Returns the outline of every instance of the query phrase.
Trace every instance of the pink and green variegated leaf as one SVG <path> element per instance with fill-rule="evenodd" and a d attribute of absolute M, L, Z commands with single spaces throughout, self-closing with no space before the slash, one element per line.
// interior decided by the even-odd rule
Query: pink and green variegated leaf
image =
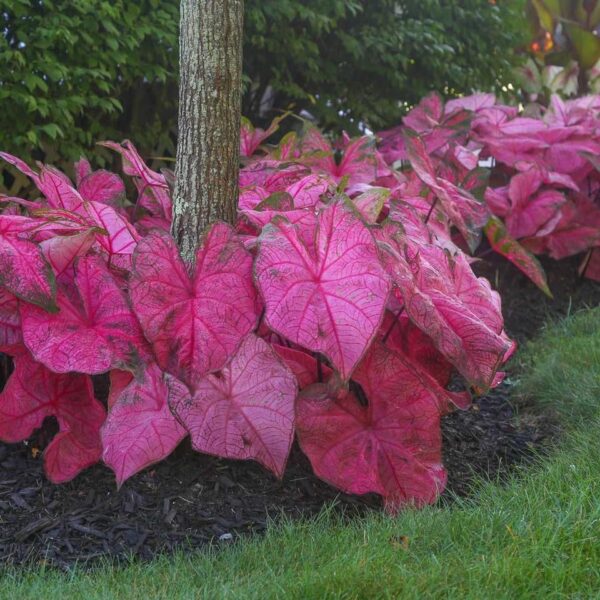
<path fill-rule="evenodd" d="M 259 149 L 260 145 L 274 133 L 279 127 L 280 121 L 287 116 L 287 113 L 274 119 L 266 131 L 260 128 L 255 128 L 247 118 L 242 117 L 240 135 L 240 153 L 242 157 L 250 157 Z"/>
<path fill-rule="evenodd" d="M 151 364 L 120 392 L 118 397 L 114 400 L 107 418 L 102 428 L 101 436 L 103 449 L 102 460 L 114 471 L 119 487 L 126 480 L 146 467 L 167 457 L 186 435 L 186 430 L 175 418 L 169 408 L 169 402 L 175 402 L 189 397 L 189 390 L 185 385 L 170 375 L 164 375 L 156 364 Z"/>
<path fill-rule="evenodd" d="M 20 318 L 18 308 L 18 302 L 17 298 L 5 290 L 0 290 L 0 352 L 11 354 L 17 349 L 22 346 L 22 339 Z"/>
<path fill-rule="evenodd" d="M 84 178 L 92 173 L 92 168 L 90 162 L 86 158 L 82 156 L 79 161 L 74 163 L 75 179 L 78 188 L 80 184 Z"/>
<path fill-rule="evenodd" d="M 24 161 L 17 157 L 5 152 L 0 152 L 0 158 L 7 162 L 13 166 L 19 171 L 23 174 L 28 177 L 33 181 L 37 187 L 39 182 L 39 177 L 37 173 L 28 165 Z"/>
<path fill-rule="evenodd" d="M 436 348 L 432 340 L 408 319 L 404 313 L 397 320 L 395 316 L 387 313 L 381 330 L 383 334 L 381 340 L 385 346 L 394 352 L 396 356 L 420 383 L 426 389 L 439 400 L 441 406 L 445 406 L 449 411 L 452 406 L 465 410 L 471 406 L 471 395 L 467 392 L 453 392 L 445 389 L 449 382 L 452 371 L 452 366 Z M 396 325 L 392 326 L 393 320 L 397 321 Z"/>
<path fill-rule="evenodd" d="M 42 307 L 46 311 L 56 311 L 56 287 L 55 278 L 51 268 L 38 245 L 26 239 L 22 239 L 19 233 L 31 227 L 29 218 L 10 215 L 0 215 L 0 287 L 5 288 L 13 294 L 26 302 Z"/>
<path fill-rule="evenodd" d="M 375 342 L 355 372 L 354 381 L 362 387 L 368 405 L 362 407 L 355 395 L 349 392 L 336 399 L 332 398 L 325 386 L 317 384 L 306 388 L 299 396 L 296 413 L 298 438 L 302 449 L 308 457 L 317 476 L 347 493 L 362 494 L 373 492 L 383 496 L 387 510 L 393 512 L 406 505 L 422 506 L 434 502 L 446 485 L 446 473 L 442 463 L 440 419 L 446 408 L 435 395 L 430 392 L 396 354 L 379 342 Z"/>
<path fill-rule="evenodd" d="M 381 327 L 382 339 L 386 346 L 415 363 L 436 379 L 440 386 L 445 387 L 449 383 L 453 367 L 441 353 L 437 350 L 430 337 L 428 336 L 410 320 L 403 307 L 394 313 L 387 312 Z"/>
<path fill-rule="evenodd" d="M 28 210 L 32 212 L 36 210 L 42 209 L 45 205 L 45 203 L 26 200 L 18 197 L 10 196 L 5 196 L 0 194 L 0 202 L 4 204 L 14 203 L 14 204 L 25 207 Z M 2 214 L 8 214 L 9 209 L 15 212 L 9 213 L 17 216 L 21 213 L 14 206 L 10 206 L 3 209 Z"/>
<path fill-rule="evenodd" d="M 67 176 L 52 166 L 43 165 L 40 171 L 37 186 L 44 196 L 51 207 L 63 209 L 77 213 L 82 209 L 83 199 L 77 190 L 73 187 L 72 183 Z"/>
<path fill-rule="evenodd" d="M 107 405 L 109 410 L 113 407 L 123 390 L 132 382 L 134 375 L 129 371 L 114 369 L 109 372 L 109 393 L 107 401 Z"/>
<path fill-rule="evenodd" d="M 54 372 L 65 373 L 72 371 L 91 374 L 103 373 L 112 368 L 133 369 L 148 353 L 138 322 L 116 280 L 98 256 L 88 256 L 79 259 L 76 265 L 75 281 L 80 299 L 69 297 L 64 291 L 59 291 L 58 298 L 59 312 L 51 315 L 35 306 L 21 303 L 20 308 L 24 342 L 35 358 Z"/>
<path fill-rule="evenodd" d="M 271 344 L 273 348 L 295 376 L 300 390 L 310 385 L 319 381 L 319 365 L 317 359 L 307 352 L 278 344 Z M 323 381 L 326 381 L 333 372 L 326 364 L 321 364 L 320 369 L 320 374 Z"/>
<path fill-rule="evenodd" d="M 511 262 L 520 270 L 541 290 L 551 298 L 552 294 L 548 286 L 546 275 L 539 261 L 527 250 L 509 235 L 502 221 L 496 217 L 491 217 L 485 228 L 485 233 L 493 250 L 506 258 Z"/>
<path fill-rule="evenodd" d="M 343 378 L 347 379 L 374 337 L 382 318 L 390 286 L 389 279 L 379 262 L 376 244 L 370 231 L 353 211 L 342 202 L 337 202 L 319 212 L 314 247 L 307 247 L 298 228 L 283 219 L 278 219 L 266 226 L 261 235 L 258 254 L 255 263 L 255 276 L 265 304 L 265 320 L 271 329 L 299 345 L 327 356 Z"/>
<path fill-rule="evenodd" d="M 280 141 L 277 147 L 271 151 L 270 156 L 276 159 L 283 161 L 293 159 L 297 154 L 297 148 L 298 142 L 296 132 L 292 131 L 286 134 Z"/>
<path fill-rule="evenodd" d="M 436 176 L 434 167 L 427 153 L 423 141 L 413 131 L 405 130 L 405 138 L 408 155 L 412 167 L 419 178 L 435 194 L 448 218 L 458 229 L 473 252 L 479 244 L 481 237 L 481 230 L 489 218 L 489 212 L 485 204 L 479 202 L 468 192 L 458 187 L 449 181 Z"/>
<path fill-rule="evenodd" d="M 466 110 L 476 112 L 494 106 L 496 99 L 494 94 L 490 93 L 476 93 L 470 95 L 450 100 L 446 104 L 444 110 L 445 114 L 450 114 L 459 110 Z"/>
<path fill-rule="evenodd" d="M 172 212 L 172 204 L 168 184 L 164 175 L 149 168 L 143 160 L 132 143 L 128 140 L 124 140 L 121 144 L 110 142 L 104 142 L 100 144 L 121 154 L 123 161 L 123 170 L 126 174 L 135 178 L 139 194 L 139 204 L 146 209 L 153 215 L 162 217 L 170 221 Z"/>
<path fill-rule="evenodd" d="M 312 208 L 317 206 L 320 202 L 322 196 L 327 193 L 332 185 L 331 180 L 323 176 L 315 174 L 311 174 L 299 180 L 288 187 L 286 191 L 293 198 L 293 204 L 295 208 Z"/>
<path fill-rule="evenodd" d="M 15 357 L 15 369 L 0 397 L 0 439 L 10 443 L 26 440 L 43 422 L 46 417 L 55 416 L 61 429 L 44 451 L 45 472 L 53 483 L 62 483 L 73 479 L 80 471 L 97 462 L 101 455 L 100 428 L 105 418 L 105 410 L 99 401 L 94 398 L 90 376 L 75 374 L 55 374 L 33 360 L 26 352 Z"/>
<path fill-rule="evenodd" d="M 170 401 L 172 409 L 189 432 L 194 450 L 227 458 L 257 460 L 281 479 L 293 439 L 294 429 L 294 403 L 297 392 L 296 380 L 293 375 L 264 340 L 250 334 L 243 342 L 229 364 L 223 370 L 219 376 L 209 375 L 195 382 L 192 396 L 182 396 Z"/>
<path fill-rule="evenodd" d="M 387 242 L 381 245 L 389 271 L 404 300 L 404 307 L 409 318 L 426 334 L 431 338 L 435 346 L 459 371 L 470 383 L 480 389 L 489 388 L 499 367 L 505 359 L 510 349 L 510 345 L 503 333 L 503 322 L 499 295 L 492 290 L 487 280 L 475 277 L 464 255 L 460 253 L 453 257 L 446 251 L 431 244 L 412 244 L 391 231 Z"/>
<path fill-rule="evenodd" d="M 195 270 L 191 279 L 172 238 L 167 232 L 154 231 L 140 241 L 134 255 L 133 272 L 130 281 L 130 299 L 147 338 L 152 343 L 159 366 L 188 383 L 196 376 L 200 376 L 222 368 L 246 335 L 256 327 L 260 310 L 256 291 L 252 282 L 252 257 L 244 248 L 231 227 L 223 223 L 216 223 L 207 233 L 196 256 Z"/>
<path fill-rule="evenodd" d="M 101 247 L 106 251 L 110 258 L 116 255 L 128 255 L 132 254 L 140 237 L 135 229 L 128 220 L 113 208 L 103 203 L 91 201 L 85 203 L 85 209 L 89 217 L 90 222 L 106 232 L 106 234 L 97 234 L 97 240 Z"/>
<path fill-rule="evenodd" d="M 350 192 L 354 186 L 361 184 L 369 184 L 376 180 L 378 177 L 387 175 L 389 171 L 385 165 L 384 161 L 375 148 L 375 138 L 371 136 L 366 136 L 352 140 L 348 143 L 344 149 L 342 159 L 333 174 L 334 178 L 339 182 L 343 177 L 348 177 L 348 186 Z"/>
<path fill-rule="evenodd" d="M 113 205 L 118 204 L 125 196 L 125 185 L 119 176 L 106 170 L 97 170 L 83 177 L 78 184 L 78 190 L 83 199 L 87 201 L 93 201 Z"/>
<path fill-rule="evenodd" d="M 77 258 L 81 256 L 85 256 L 92 247 L 96 240 L 96 231 L 92 228 L 88 229 L 90 230 L 72 235 L 51 237 L 41 242 L 39 245 L 46 259 L 51 266 L 57 278 L 64 274 L 74 263 Z"/>
<path fill-rule="evenodd" d="M 372 187 L 351 200 L 351 202 L 356 208 L 366 222 L 370 224 L 376 223 L 387 199 L 390 197 L 390 189 L 379 187 Z"/>
<path fill-rule="evenodd" d="M 240 190 L 238 202 L 238 209 L 242 211 L 245 210 L 253 210 L 260 204 L 270 196 L 270 192 L 259 186 L 251 186 Z"/>
<path fill-rule="evenodd" d="M 35 238 L 41 240 L 56 235 L 70 235 L 83 232 L 89 230 L 90 226 L 89 220 L 86 216 L 62 209 L 50 208 L 44 208 L 33 212 L 37 226 L 34 231 L 39 235 Z M 106 231 L 100 230 L 104 233 Z"/>

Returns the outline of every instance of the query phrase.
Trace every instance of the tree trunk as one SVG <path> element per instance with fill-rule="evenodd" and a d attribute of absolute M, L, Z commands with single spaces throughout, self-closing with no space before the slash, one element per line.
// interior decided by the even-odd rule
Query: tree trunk
<path fill-rule="evenodd" d="M 180 31 L 180 78 L 177 146 L 172 231 L 184 260 L 192 262 L 203 230 L 211 223 L 219 219 L 234 223 L 238 194 L 239 142 L 241 107 L 242 45 L 243 25 L 243 0 L 181 0 Z"/>

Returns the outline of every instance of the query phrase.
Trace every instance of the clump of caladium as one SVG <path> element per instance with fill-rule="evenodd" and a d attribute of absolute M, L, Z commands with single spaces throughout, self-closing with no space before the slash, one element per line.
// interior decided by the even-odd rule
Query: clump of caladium
<path fill-rule="evenodd" d="M 400 197 L 410 197 L 413 205 L 424 210 L 423 196 L 436 203 L 474 249 L 477 243 L 475 235 L 483 229 L 492 248 L 512 262 L 543 290 L 549 293 L 544 272 L 533 254 L 546 254 L 555 259 L 583 253 L 581 274 L 600 281 L 600 160 L 600 96 L 595 95 L 567 101 L 553 95 L 549 106 L 530 105 L 522 115 L 516 107 L 498 104 L 493 94 L 477 94 L 443 104 L 439 96 L 432 94 L 426 98 L 405 117 L 401 126 L 381 133 L 380 149 L 388 164 L 409 160 L 412 169 L 395 193 Z M 474 196 L 481 198 L 487 209 L 487 218 L 472 201 Z M 479 168 L 480 161 L 492 162 L 492 169 Z"/>
<path fill-rule="evenodd" d="M 315 129 L 286 136 L 277 147 L 260 146 L 275 128 L 262 132 L 244 124 L 238 222 L 234 226 L 217 222 L 205 232 L 193 264 L 184 263 L 169 232 L 171 214 L 168 174 L 155 172 L 144 163 L 130 142 L 104 144 L 122 154 L 125 173 L 132 177 L 138 194 L 134 203 L 125 198 L 123 181 L 116 175 L 93 170 L 85 159 L 76 164 L 76 184 L 54 169 L 41 164 L 37 172 L 15 157 L 2 156 L 28 176 L 41 192 L 38 200 L 7 198 L 0 219 L 0 349 L 14 357 L 15 369 L 0 397 L 0 440 L 22 441 L 49 416 L 57 418 L 60 430 L 45 451 L 46 473 L 53 482 L 67 481 L 100 458 L 114 471 L 119 485 L 142 469 L 166 457 L 188 435 L 197 451 L 235 459 L 255 459 L 281 478 L 295 435 L 318 476 L 349 493 L 381 493 L 389 510 L 435 501 L 447 481 L 441 458 L 440 418 L 454 407 L 468 407 L 469 393 L 447 391 L 452 371 L 457 370 L 474 390 L 485 390 L 502 379 L 498 370 L 514 349 L 504 331 L 499 297 L 485 280 L 474 276 L 456 233 L 473 247 L 489 215 L 486 208 L 468 192 L 478 183 L 453 180 L 425 155 L 423 142 L 413 136 L 406 138 L 416 172 L 412 178 L 386 165 L 372 138 L 342 139 L 335 147 Z M 105 403 L 94 398 L 91 376 L 107 373 L 111 388 Z M 456 122 L 439 117 L 430 129 L 442 125 L 444 144 L 452 137 Z M 468 149 L 453 154 L 460 163 L 470 163 Z"/>

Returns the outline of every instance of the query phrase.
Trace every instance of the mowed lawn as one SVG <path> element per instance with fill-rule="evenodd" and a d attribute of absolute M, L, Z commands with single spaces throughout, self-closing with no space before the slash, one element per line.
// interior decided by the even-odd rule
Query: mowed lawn
<path fill-rule="evenodd" d="M 188 598 L 420 598 L 520 599 L 525 598 L 600 598 L 600 309 L 583 312 L 549 328 L 522 352 L 521 379 L 516 390 L 535 398 L 541 410 L 554 411 L 564 423 L 565 431 L 560 447 L 534 465 L 519 470 L 507 485 L 483 484 L 469 501 L 459 500 L 449 506 L 404 512 L 394 519 L 378 513 L 360 519 L 346 520 L 335 511 L 325 511 L 313 521 L 277 523 L 265 536 L 245 539 L 223 550 L 161 558 L 147 564 L 135 563 L 121 568 L 101 567 L 91 572 L 75 569 L 69 575 L 50 570 L 8 571 L 1 576 L 0 595 L 1 599 Z"/>

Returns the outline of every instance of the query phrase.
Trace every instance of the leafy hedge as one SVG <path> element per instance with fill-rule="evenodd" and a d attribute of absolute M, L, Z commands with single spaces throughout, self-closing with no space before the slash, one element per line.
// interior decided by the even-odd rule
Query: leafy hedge
<path fill-rule="evenodd" d="M 404 103 L 413 104 L 431 89 L 445 90 L 448 95 L 497 86 L 507 74 L 517 37 L 517 10 L 504 1 L 494 5 L 486 0 L 470 0 L 460 3 L 437 0 L 307 0 L 247 0 L 246 9 L 244 64 L 246 87 L 243 111 L 255 121 L 259 118 L 261 96 L 270 85 L 275 108 L 308 108 L 328 127 L 354 128 L 359 120 L 378 128 L 396 122 L 405 109 Z M 0 148 L 64 165 L 65 160 L 75 160 L 98 139 L 131 137 L 146 154 L 173 155 L 176 125 L 178 54 L 178 0 L 115 0 L 0 0 L 0 16 L 3 34 L 0 38 Z"/>

